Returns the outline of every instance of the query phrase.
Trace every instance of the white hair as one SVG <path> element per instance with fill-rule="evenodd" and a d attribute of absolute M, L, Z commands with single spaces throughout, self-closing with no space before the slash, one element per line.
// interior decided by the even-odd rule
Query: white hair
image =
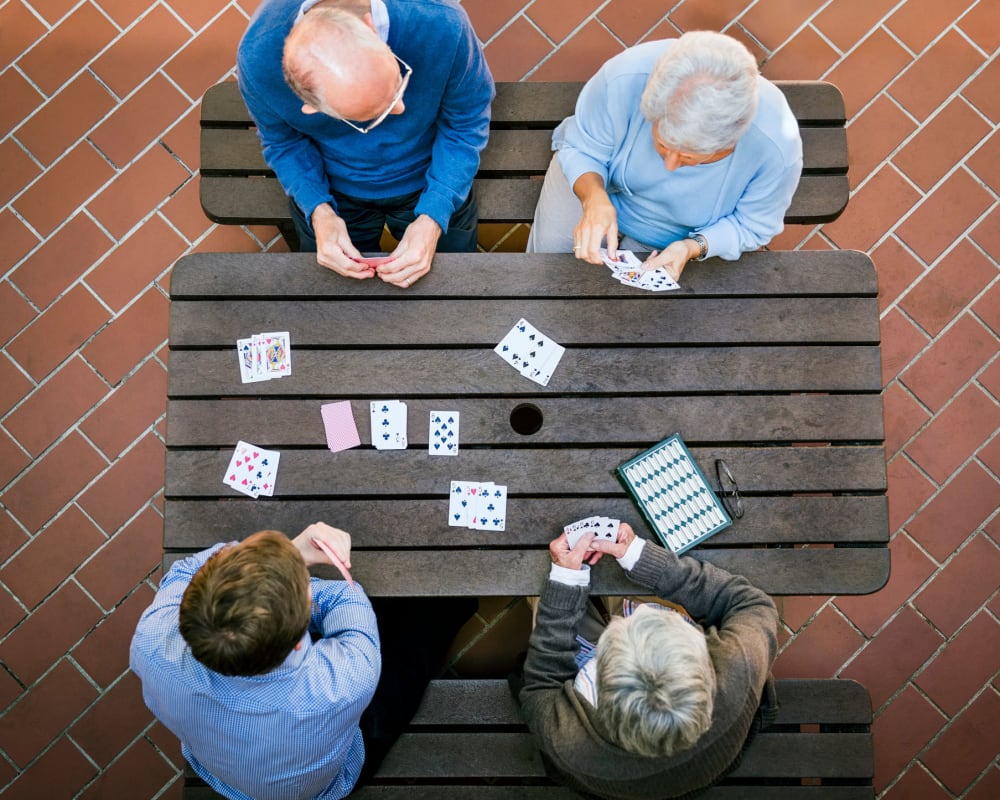
<path fill-rule="evenodd" d="M 693 31 L 684 34 L 658 59 L 649 77 L 641 98 L 641 109 L 646 118 L 653 124 L 660 139 L 670 148 L 690 154 L 712 154 L 732 147 L 748 129 L 756 112 L 758 99 L 758 68 L 753 56 L 743 44 L 730 36 L 711 31 Z"/>
<path fill-rule="evenodd" d="M 597 647 L 597 713 L 611 739 L 625 751 L 652 757 L 667 756 L 690 748 L 711 726 L 716 680 L 704 633 L 677 614 L 641 606 L 629 618 L 615 617 L 600 638 Z"/>

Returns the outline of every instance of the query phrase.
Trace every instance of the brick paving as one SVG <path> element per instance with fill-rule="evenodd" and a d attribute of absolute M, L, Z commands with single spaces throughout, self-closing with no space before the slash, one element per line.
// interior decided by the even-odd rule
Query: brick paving
<path fill-rule="evenodd" d="M 206 88 L 232 73 L 235 48 L 256 0 L 2 0 L 0 9 L 0 500 L 0 794 L 10 798 L 180 798 L 180 746 L 143 708 L 137 680 L 127 671 L 127 640 L 156 586 L 161 542 L 167 318 L 170 265 L 185 252 L 283 250 L 273 228 L 215 227 L 198 206 L 198 100 Z M 582 80 L 623 47 L 695 28 L 721 29 L 748 43 L 771 78 L 829 79 L 842 89 L 848 106 L 852 199 L 841 219 L 824 226 L 790 226 L 771 247 L 860 249 L 873 255 L 879 273 L 893 571 L 886 587 L 870 597 L 781 597 L 783 649 L 774 671 L 781 676 L 851 677 L 863 681 L 874 697 L 876 790 L 892 800 L 1000 797 L 998 668 L 1000 411 L 1000 281 L 1000 5 L 993 0 L 802 0 L 689 0 L 661 4 L 649 0 L 464 0 L 498 80 Z M 531 622 L 522 599 L 491 598 L 455 645 L 453 674 L 504 674 Z M 503 251 L 523 248 L 525 229 L 484 230 L 482 246 Z"/>

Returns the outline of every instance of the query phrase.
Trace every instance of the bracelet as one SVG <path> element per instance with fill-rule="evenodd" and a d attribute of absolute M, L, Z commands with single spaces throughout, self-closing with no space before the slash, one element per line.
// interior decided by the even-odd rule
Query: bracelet
<path fill-rule="evenodd" d="M 688 237 L 696 242 L 699 248 L 699 253 L 697 257 L 698 261 L 704 259 L 707 255 L 708 244 L 706 238 L 700 234 L 692 234 Z"/>

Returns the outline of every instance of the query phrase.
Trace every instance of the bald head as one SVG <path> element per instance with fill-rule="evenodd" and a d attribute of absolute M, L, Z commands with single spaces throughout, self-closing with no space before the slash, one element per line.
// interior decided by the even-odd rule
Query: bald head
<path fill-rule="evenodd" d="M 345 4 L 328 5 L 321 3 L 306 13 L 292 29 L 285 41 L 283 57 L 283 68 L 286 80 L 297 96 L 304 102 L 304 113 L 320 112 L 339 118 L 364 121 L 379 116 L 392 104 L 401 80 L 398 64 L 390 49 L 377 35 L 367 5 Z"/>

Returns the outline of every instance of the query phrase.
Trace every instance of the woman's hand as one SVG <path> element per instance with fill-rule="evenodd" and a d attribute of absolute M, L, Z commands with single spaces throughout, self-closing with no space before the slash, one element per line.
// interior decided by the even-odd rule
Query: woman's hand
<path fill-rule="evenodd" d="M 577 258 L 594 264 L 603 264 L 599 252 L 602 240 L 606 240 L 607 250 L 613 253 L 617 251 L 618 241 L 617 214 L 605 189 L 603 180 L 596 172 L 583 174 L 575 183 L 573 189 L 580 200 L 583 208 L 583 217 L 574 229 L 574 253 Z"/>

